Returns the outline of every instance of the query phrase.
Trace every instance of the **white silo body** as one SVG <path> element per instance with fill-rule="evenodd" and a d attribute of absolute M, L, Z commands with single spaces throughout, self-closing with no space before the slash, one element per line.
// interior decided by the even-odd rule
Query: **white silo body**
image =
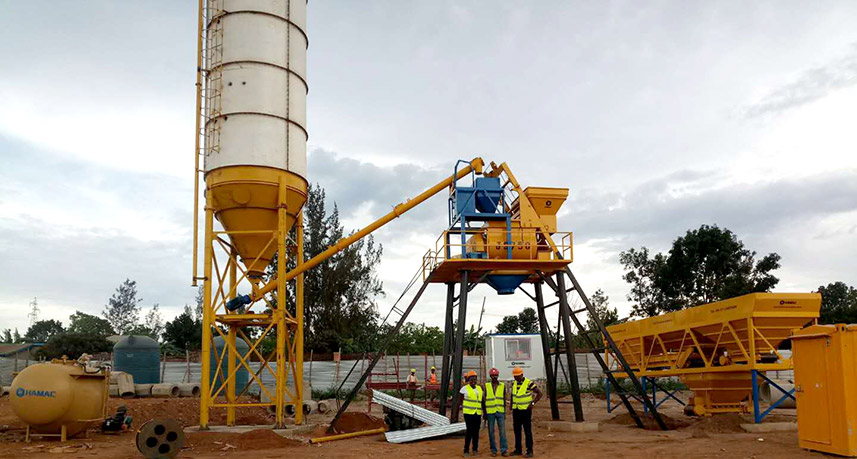
<path fill-rule="evenodd" d="M 306 56 L 308 43 L 306 32 L 306 0 L 206 0 L 211 19 L 207 25 L 207 56 L 209 72 L 206 76 L 208 114 L 207 118 L 205 171 L 231 166 L 264 166 L 288 171 L 306 178 L 306 97 L 308 89 L 306 81 Z"/>

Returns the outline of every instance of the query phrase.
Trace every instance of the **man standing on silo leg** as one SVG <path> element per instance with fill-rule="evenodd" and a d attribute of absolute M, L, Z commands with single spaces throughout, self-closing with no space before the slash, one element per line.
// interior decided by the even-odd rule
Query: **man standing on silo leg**
<path fill-rule="evenodd" d="M 531 381 L 524 377 L 523 368 L 517 367 L 513 369 L 514 382 L 512 386 L 511 403 L 515 441 L 515 450 L 510 454 L 513 456 L 518 456 L 522 454 L 521 431 L 523 429 L 525 435 L 526 457 L 533 457 L 532 416 L 532 409 L 542 396 L 540 389 Z M 535 398 L 532 397 L 535 392 Z"/>

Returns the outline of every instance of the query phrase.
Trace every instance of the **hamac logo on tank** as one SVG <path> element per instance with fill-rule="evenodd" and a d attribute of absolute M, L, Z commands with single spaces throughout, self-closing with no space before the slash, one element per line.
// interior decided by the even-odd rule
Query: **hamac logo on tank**
<path fill-rule="evenodd" d="M 26 396 L 45 397 L 50 397 L 52 398 L 56 396 L 56 391 L 31 390 L 27 390 L 19 387 L 15 393 L 17 397 L 21 398 Z"/>

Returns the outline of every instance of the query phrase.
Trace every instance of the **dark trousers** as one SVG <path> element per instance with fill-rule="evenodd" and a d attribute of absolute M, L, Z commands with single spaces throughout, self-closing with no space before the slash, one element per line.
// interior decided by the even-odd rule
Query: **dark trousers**
<path fill-rule="evenodd" d="M 532 421 L 532 413 L 531 409 L 525 410 L 512 409 L 513 419 L 513 424 L 515 440 L 515 447 L 514 451 L 520 453 L 522 452 L 521 438 L 521 430 L 523 429 L 525 435 L 526 453 L 533 453 L 533 441 L 531 421 Z"/>
<path fill-rule="evenodd" d="M 470 446 L 472 441 L 473 451 L 478 452 L 479 433 L 481 421 L 481 416 L 477 414 L 464 414 L 464 419 L 466 426 L 466 435 L 464 447 L 464 452 L 466 453 L 470 451 Z"/>

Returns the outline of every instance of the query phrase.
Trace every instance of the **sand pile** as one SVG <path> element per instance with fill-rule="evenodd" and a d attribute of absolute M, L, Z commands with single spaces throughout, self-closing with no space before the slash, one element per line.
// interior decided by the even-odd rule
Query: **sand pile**
<path fill-rule="evenodd" d="M 621 425 L 636 426 L 634 419 L 626 412 L 613 417 L 602 422 L 609 424 L 616 424 Z M 660 416 L 667 426 L 669 430 L 673 430 L 689 426 L 687 422 L 681 420 L 677 420 L 661 413 Z M 646 430 L 661 430 L 661 429 L 651 414 L 645 414 L 637 412 L 638 415 L 642 421 Z"/>

